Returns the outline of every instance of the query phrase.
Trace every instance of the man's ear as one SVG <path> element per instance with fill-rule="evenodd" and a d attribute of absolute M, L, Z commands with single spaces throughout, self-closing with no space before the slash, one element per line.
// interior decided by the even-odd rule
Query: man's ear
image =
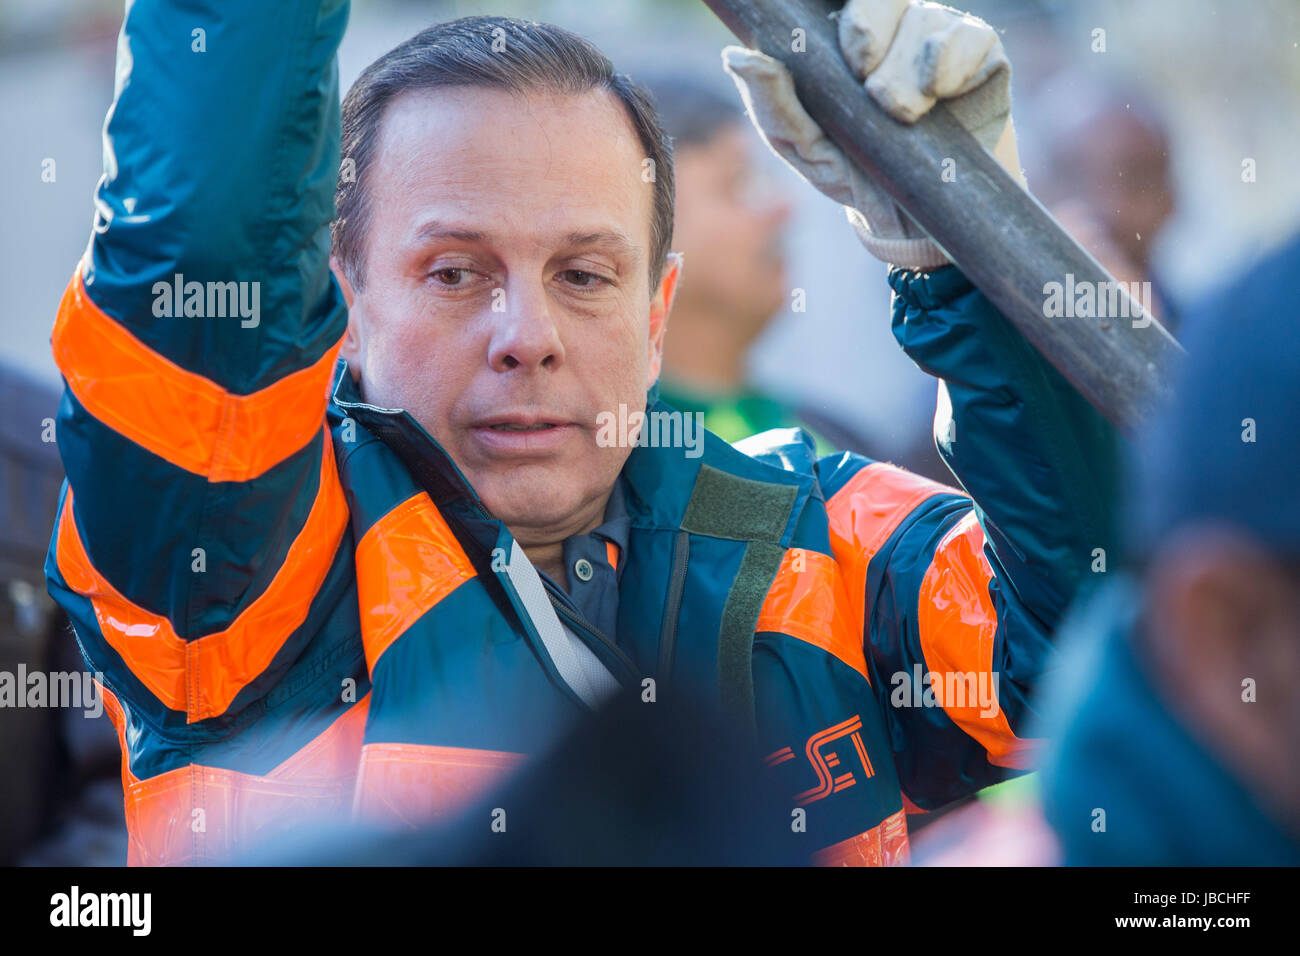
<path fill-rule="evenodd" d="M 658 378 L 661 371 L 664 339 L 669 315 L 675 295 L 683 266 L 683 256 L 679 253 L 669 253 L 665 270 L 651 303 L 649 329 L 650 359 L 648 373 L 647 390 Z"/>
<path fill-rule="evenodd" d="M 329 262 L 331 270 L 343 293 L 347 307 L 351 310 L 355 298 L 355 294 L 344 268 L 336 257 L 331 256 Z"/>
<path fill-rule="evenodd" d="M 361 369 L 361 345 L 358 324 L 361 309 L 356 305 L 356 295 L 343 267 L 335 257 L 331 256 L 330 261 L 331 270 L 343 294 L 348 310 L 347 324 L 339 355 L 347 362 L 349 371 L 354 381 L 360 381 Z"/>

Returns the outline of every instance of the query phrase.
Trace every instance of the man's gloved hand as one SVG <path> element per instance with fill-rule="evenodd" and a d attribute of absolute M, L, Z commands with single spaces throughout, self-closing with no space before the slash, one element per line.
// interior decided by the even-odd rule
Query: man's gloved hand
<path fill-rule="evenodd" d="M 960 122 L 1024 186 L 1010 115 L 1010 66 L 997 33 L 984 21 L 945 6 L 920 0 L 849 0 L 839 15 L 839 46 L 851 70 L 878 104 L 899 122 L 914 123 L 940 99 Z M 846 206 L 849 220 L 865 246 L 876 257 L 906 268 L 933 269 L 950 262 L 939 247 L 876 185 L 864 176 L 825 135 L 798 102 L 791 77 L 782 63 L 757 51 L 731 46 L 723 50 L 724 65 L 737 84 L 751 118 L 772 149 L 818 190 Z"/>

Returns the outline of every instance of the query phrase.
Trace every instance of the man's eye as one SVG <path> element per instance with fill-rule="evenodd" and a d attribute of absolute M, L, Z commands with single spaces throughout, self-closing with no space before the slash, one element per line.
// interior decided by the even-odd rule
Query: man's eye
<path fill-rule="evenodd" d="M 606 281 L 604 278 L 593 273 L 581 270 L 572 269 L 570 270 L 565 270 L 562 274 L 568 283 L 581 287 L 593 287 L 601 284 Z"/>
<path fill-rule="evenodd" d="M 434 271 L 431 275 L 437 281 L 441 284 L 449 286 L 455 286 L 463 284 L 467 270 L 458 268 L 449 267 Z"/>

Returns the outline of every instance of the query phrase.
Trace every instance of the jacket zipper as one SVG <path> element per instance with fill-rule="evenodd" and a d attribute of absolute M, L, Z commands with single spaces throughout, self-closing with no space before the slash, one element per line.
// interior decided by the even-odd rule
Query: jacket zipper
<path fill-rule="evenodd" d="M 674 551 L 664 618 L 660 641 L 657 675 L 662 684 L 668 682 L 674 655 L 678 621 L 689 557 L 689 533 L 685 531 L 678 531 Z"/>
<path fill-rule="evenodd" d="M 594 625 L 578 612 L 569 608 L 565 602 L 555 597 L 548 588 L 548 597 L 558 614 L 566 618 L 570 624 L 584 630 L 612 652 L 615 656 L 625 667 L 627 677 L 635 676 L 636 669 L 631 659 Z"/>

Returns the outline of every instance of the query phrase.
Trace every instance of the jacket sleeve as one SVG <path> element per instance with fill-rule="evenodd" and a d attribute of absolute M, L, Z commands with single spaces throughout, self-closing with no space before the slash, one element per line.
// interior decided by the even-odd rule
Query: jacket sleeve
<path fill-rule="evenodd" d="M 115 95 L 104 127 L 104 172 L 96 191 L 93 235 L 60 305 L 51 347 L 66 384 L 55 431 L 67 475 L 46 566 L 50 593 L 70 614 L 88 664 L 136 714 L 161 729 L 200 723 L 217 731 L 276 682 L 311 635 L 303 624 L 339 550 L 348 515 L 325 424 L 326 395 L 347 316 L 329 269 L 329 232 L 339 159 L 336 50 L 348 17 L 346 0 L 138 0 L 128 6 L 118 45 Z"/>
<path fill-rule="evenodd" d="M 1119 438 L 1115 431 L 953 266 L 925 274 L 894 269 L 893 331 L 908 356 L 940 382 L 934 437 L 961 488 L 948 488 L 889 465 L 846 456 L 822 464 L 834 543 L 851 575 L 850 587 L 864 595 L 862 610 L 872 684 L 883 706 L 903 792 L 917 808 L 932 809 L 1033 766 L 1037 741 L 1024 736 L 1033 718 L 1032 692 L 1050 661 L 1053 630 L 1077 590 L 1102 571 L 1113 552 L 1113 521 Z"/>

